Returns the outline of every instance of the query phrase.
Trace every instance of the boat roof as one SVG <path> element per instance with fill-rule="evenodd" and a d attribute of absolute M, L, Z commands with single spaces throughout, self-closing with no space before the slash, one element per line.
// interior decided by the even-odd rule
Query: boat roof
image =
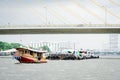
<path fill-rule="evenodd" d="M 26 50 L 31 51 L 37 53 L 46 53 L 48 51 L 41 51 L 28 48 L 16 48 L 16 50 Z"/>

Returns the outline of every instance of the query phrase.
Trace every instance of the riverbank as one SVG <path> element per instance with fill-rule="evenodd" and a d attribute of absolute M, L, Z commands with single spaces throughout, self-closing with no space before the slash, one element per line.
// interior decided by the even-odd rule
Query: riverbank
<path fill-rule="evenodd" d="M 100 59 L 120 59 L 120 56 L 114 55 L 111 55 L 107 56 L 100 56 Z"/>
<path fill-rule="evenodd" d="M 0 58 L 12 58 L 12 56 L 0 56 Z"/>
<path fill-rule="evenodd" d="M 111 55 L 107 56 L 99 56 L 100 59 L 120 59 L 120 56 L 116 55 Z M 0 56 L 0 58 L 12 58 L 12 56 Z"/>

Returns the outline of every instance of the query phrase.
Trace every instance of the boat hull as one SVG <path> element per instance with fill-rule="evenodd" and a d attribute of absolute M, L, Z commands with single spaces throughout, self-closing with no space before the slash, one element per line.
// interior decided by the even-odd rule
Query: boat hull
<path fill-rule="evenodd" d="M 22 57 L 17 58 L 19 57 L 14 58 L 17 60 L 21 63 L 47 63 L 47 61 L 45 60 L 37 60 L 33 58 L 24 57 L 20 56 Z"/>

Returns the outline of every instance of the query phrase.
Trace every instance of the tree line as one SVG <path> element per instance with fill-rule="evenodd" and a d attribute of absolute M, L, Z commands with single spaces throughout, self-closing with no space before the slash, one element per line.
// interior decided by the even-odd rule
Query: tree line
<path fill-rule="evenodd" d="M 14 48 L 18 48 L 22 46 L 23 47 L 27 47 L 19 43 L 11 43 L 0 41 L 0 51 L 2 51 Z M 46 45 L 43 46 L 36 49 L 39 49 L 38 50 L 42 49 L 43 50 L 47 50 L 45 51 L 51 52 L 50 48 Z M 34 49 L 36 48 L 31 47 L 30 48 Z"/>
<path fill-rule="evenodd" d="M 19 43 L 11 43 L 0 41 L 0 52 L 2 49 L 2 51 L 14 48 L 19 48 L 17 47 L 23 46 Z"/>

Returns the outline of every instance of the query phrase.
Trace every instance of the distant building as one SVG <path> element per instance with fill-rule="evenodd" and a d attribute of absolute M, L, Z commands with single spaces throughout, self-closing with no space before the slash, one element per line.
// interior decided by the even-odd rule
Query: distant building
<path fill-rule="evenodd" d="M 74 48 L 74 44 L 70 42 L 45 42 L 43 41 L 42 43 L 42 41 L 38 43 L 34 43 L 34 42 L 29 44 L 29 46 L 35 48 L 39 48 L 43 46 L 48 46 L 51 50 L 52 51 L 56 51 L 54 52 L 59 51 L 61 51 L 63 49 L 73 49 Z"/>
<path fill-rule="evenodd" d="M 118 51 L 119 48 L 118 43 L 119 45 L 118 41 L 118 37 L 119 39 L 118 34 L 110 34 L 109 37 L 109 50 L 112 51 Z"/>

